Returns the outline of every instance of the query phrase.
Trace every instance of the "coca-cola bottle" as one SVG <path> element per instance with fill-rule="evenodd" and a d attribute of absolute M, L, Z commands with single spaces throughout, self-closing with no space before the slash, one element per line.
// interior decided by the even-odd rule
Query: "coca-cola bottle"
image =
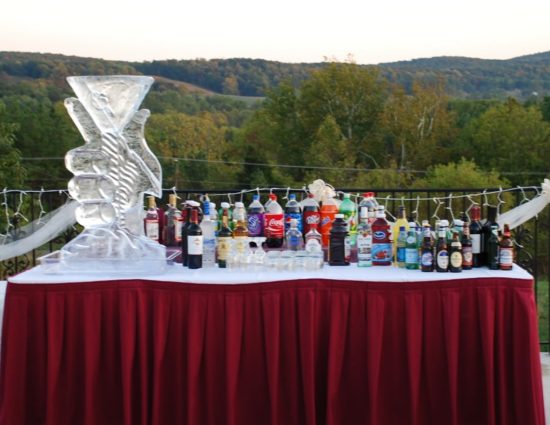
<path fill-rule="evenodd" d="M 308 233 L 314 225 L 317 230 L 320 222 L 320 210 L 318 202 L 315 200 L 314 195 L 310 193 L 306 199 L 302 201 L 303 232 L 305 236 Z"/>
<path fill-rule="evenodd" d="M 300 204 L 297 202 L 295 194 L 289 194 L 289 200 L 285 206 L 285 232 L 288 232 L 291 226 L 291 220 L 293 219 L 297 220 L 297 229 L 302 233 L 302 216 Z"/>
<path fill-rule="evenodd" d="M 285 233 L 284 230 L 284 218 L 283 209 L 277 201 L 277 196 L 273 194 L 270 194 L 270 199 L 271 201 L 267 207 L 264 216 L 264 225 L 266 240 L 266 246 L 270 248 L 279 248 L 283 246 Z"/>
<path fill-rule="evenodd" d="M 263 205 L 259 201 L 259 195 L 254 195 L 252 203 L 248 206 L 248 231 L 250 237 L 258 237 L 263 236 L 264 218 L 264 209 Z"/>

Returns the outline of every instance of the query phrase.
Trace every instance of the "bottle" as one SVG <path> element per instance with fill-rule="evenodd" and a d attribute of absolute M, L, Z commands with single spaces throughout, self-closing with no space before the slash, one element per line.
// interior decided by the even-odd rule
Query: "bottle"
<path fill-rule="evenodd" d="M 187 228 L 186 234 L 187 234 L 187 261 L 189 269 L 195 269 L 202 268 L 203 248 L 203 238 L 202 231 L 198 223 L 198 209 L 192 208 L 190 223 Z"/>
<path fill-rule="evenodd" d="M 500 242 L 500 256 L 499 261 L 501 270 L 512 270 L 513 266 L 514 256 L 514 245 L 511 236 L 510 230 L 508 224 L 504 224 L 504 228 L 502 238 Z"/>
<path fill-rule="evenodd" d="M 303 232 L 306 236 L 311 229 L 314 224 L 316 229 L 317 229 L 320 222 L 320 216 L 319 205 L 317 201 L 315 200 L 314 195 L 310 193 L 306 199 L 302 201 L 302 206 Z"/>
<path fill-rule="evenodd" d="M 148 196 L 148 207 L 144 221 L 145 235 L 151 240 L 159 242 L 160 236 L 160 221 L 158 212 L 154 196 Z"/>
<path fill-rule="evenodd" d="M 322 243 L 324 247 L 328 246 L 330 237 L 330 231 L 337 212 L 338 214 L 338 206 L 334 198 L 329 197 L 322 200 L 322 204 L 320 210 L 320 218 L 321 222 L 320 225 L 319 230 L 322 236 Z"/>
<path fill-rule="evenodd" d="M 472 241 L 470 234 L 470 226 L 467 221 L 463 221 L 463 231 L 461 240 L 462 248 L 462 254 L 463 258 L 462 269 L 464 270 L 468 270 L 472 269 L 473 264 Z"/>
<path fill-rule="evenodd" d="M 349 193 L 344 194 L 344 198 L 339 207 L 339 213 L 344 215 L 344 217 L 349 235 L 351 246 L 355 246 L 357 234 L 357 208 L 355 203 L 351 199 Z"/>
<path fill-rule="evenodd" d="M 401 227 L 405 227 L 405 231 L 408 232 L 409 230 L 409 225 L 406 216 L 405 206 L 399 206 L 398 214 L 397 219 L 392 227 L 393 241 L 393 251 L 394 257 L 397 262 L 397 245 L 399 233 Z"/>
<path fill-rule="evenodd" d="M 296 194 L 290 194 L 289 199 L 285 206 L 285 233 L 290 229 L 291 220 L 296 218 L 297 222 L 297 229 L 302 233 L 302 216 L 301 209 L 300 205 L 296 199 Z"/>
<path fill-rule="evenodd" d="M 183 223 L 183 218 L 181 212 L 177 209 L 176 204 L 177 198 L 175 194 L 170 194 L 169 199 L 168 208 L 165 217 L 166 224 L 165 225 L 165 235 L 164 239 L 166 246 L 171 247 L 178 247 L 181 243 L 181 231 Z"/>
<path fill-rule="evenodd" d="M 305 236 L 305 250 L 309 252 L 318 252 L 322 251 L 322 238 L 321 234 L 317 230 L 318 223 L 310 223 L 310 229 Z"/>
<path fill-rule="evenodd" d="M 411 270 L 415 270 L 419 268 L 419 250 L 418 237 L 415 229 L 411 227 L 408 233 L 406 240 L 405 263 L 405 267 Z"/>
<path fill-rule="evenodd" d="M 250 237 L 260 237 L 264 235 L 264 209 L 263 205 L 259 201 L 259 195 L 255 194 L 257 195 L 253 195 L 253 202 L 249 205 L 247 213 L 248 213 L 248 231 Z"/>
<path fill-rule="evenodd" d="M 223 202 L 220 204 L 220 208 L 218 211 L 218 216 L 220 221 L 219 224 L 219 228 L 221 228 L 221 218 L 223 214 L 224 204 L 227 208 L 228 220 L 228 226 L 232 232 L 234 228 L 233 213 L 233 212 L 228 202 Z"/>
<path fill-rule="evenodd" d="M 361 210 L 366 209 L 368 213 L 367 216 L 370 225 L 375 219 L 375 215 L 376 207 L 378 206 L 376 201 L 374 198 L 375 194 L 372 192 L 367 192 L 362 194 L 362 199 L 359 205 L 358 212 L 358 216 L 361 217 Z"/>
<path fill-rule="evenodd" d="M 204 267 L 212 267 L 215 265 L 216 245 L 216 237 L 215 233 L 216 229 L 216 221 L 211 220 L 211 209 L 209 200 L 203 203 L 203 219 L 200 225 L 202 231 L 203 239 L 203 263 Z"/>
<path fill-rule="evenodd" d="M 386 219 L 385 210 L 384 206 L 377 206 L 376 219 L 371 225 L 373 237 L 372 250 L 372 262 L 374 266 L 387 266 L 391 265 L 392 259 L 392 243 L 390 233 L 390 226 Z"/>
<path fill-rule="evenodd" d="M 264 224 L 264 231 L 266 238 L 266 246 L 270 248 L 279 248 L 283 246 L 284 238 L 284 216 L 282 208 L 277 201 L 277 196 L 273 194 L 270 194 L 270 198 L 271 202 L 267 205 L 264 216 L 265 223 Z"/>
<path fill-rule="evenodd" d="M 432 235 L 431 230 L 429 224 L 426 225 L 423 221 L 424 235 L 421 250 L 421 256 L 420 263 L 422 272 L 433 272 L 434 268 L 434 261 L 433 250 Z"/>
<path fill-rule="evenodd" d="M 498 235 L 498 225 L 491 225 L 491 234 L 488 240 L 487 247 L 487 254 L 488 268 L 492 270 L 499 270 L 499 251 L 500 245 Z"/>
<path fill-rule="evenodd" d="M 217 236 L 217 262 L 219 268 L 227 268 L 227 260 L 229 253 L 231 245 L 232 236 L 233 236 L 231 229 L 229 228 L 228 217 L 229 203 L 222 203 L 222 224 Z"/>
<path fill-rule="evenodd" d="M 487 206 L 487 219 L 483 225 L 483 237 L 484 245 L 482 245 L 482 252 L 484 252 L 483 259 L 484 257 L 484 265 L 489 265 L 490 259 L 488 253 L 488 242 L 491 237 L 492 229 L 492 225 L 497 225 L 496 220 L 497 212 L 497 208 L 494 206 Z"/>
<path fill-rule="evenodd" d="M 303 249 L 303 236 L 298 227 L 298 219 L 291 219 L 290 223 L 290 227 L 286 234 L 286 247 L 288 250 L 297 251 Z"/>
<path fill-rule="evenodd" d="M 462 245 L 459 238 L 459 232 L 453 231 L 453 235 L 450 249 L 449 254 L 449 271 L 455 273 L 462 272 L 463 258 Z"/>
<path fill-rule="evenodd" d="M 220 229 L 220 222 L 218 218 L 218 213 L 216 207 L 216 203 L 208 201 L 210 202 L 210 218 L 215 224 L 215 232 L 216 236 L 217 234 Z"/>
<path fill-rule="evenodd" d="M 332 224 L 329 242 L 329 264 L 332 266 L 346 266 L 350 264 L 348 259 L 346 261 L 346 237 L 348 236 L 347 227 L 343 214 L 336 214 L 334 222 Z"/>
<path fill-rule="evenodd" d="M 192 215 L 192 211 L 197 210 L 197 221 L 199 214 L 198 209 L 199 203 L 191 200 L 187 200 L 184 205 L 184 212 L 186 220 L 185 220 L 181 229 L 181 236 L 182 258 L 182 262 L 183 266 L 188 266 L 188 244 L 187 232 L 191 222 Z"/>
<path fill-rule="evenodd" d="M 483 231 L 482 226 L 480 220 L 480 208 L 477 204 L 472 207 L 470 217 L 471 215 L 470 234 L 472 242 L 472 249 L 473 267 L 477 268 L 483 265 L 482 251 L 483 241 Z"/>
<path fill-rule="evenodd" d="M 235 227 L 233 231 L 233 238 L 235 242 L 235 248 L 237 253 L 242 254 L 246 252 L 248 245 L 248 240 L 249 234 L 247 225 L 246 211 L 243 202 L 235 202 L 235 208 L 233 212 L 233 217 L 236 222 Z"/>
<path fill-rule="evenodd" d="M 396 263 L 399 268 L 405 268 L 406 264 L 406 257 L 407 235 L 407 231 L 404 225 L 399 227 L 399 233 L 397 238 L 396 251 Z"/>
<path fill-rule="evenodd" d="M 446 228 L 440 224 L 440 228 L 438 234 L 438 239 L 436 247 L 436 255 L 435 268 L 437 272 L 447 272 L 449 265 L 449 258 L 447 246 L 446 235 Z"/>
<path fill-rule="evenodd" d="M 372 230 L 369 221 L 369 211 L 368 207 L 359 208 L 359 222 L 357 230 L 357 257 L 358 267 L 368 267 L 372 266 Z"/>

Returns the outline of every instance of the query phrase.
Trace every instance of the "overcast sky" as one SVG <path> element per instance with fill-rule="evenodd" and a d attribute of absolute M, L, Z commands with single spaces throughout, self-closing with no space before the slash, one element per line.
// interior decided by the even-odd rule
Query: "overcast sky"
<path fill-rule="evenodd" d="M 207 0 L 185 1 L 99 0 L 84 2 L 64 0 L 5 0 L 0 7 L 0 51 L 25 51 L 58 53 L 109 59 L 134 60 L 247 57 L 293 62 L 320 62 L 325 56 L 342 60 L 351 53 L 358 63 L 376 63 L 445 55 L 501 59 L 550 50 L 550 0 L 465 0 L 452 2 L 440 0 L 382 0 L 378 1 L 322 0 L 280 0 L 276 2 L 264 2 L 260 0 Z"/>

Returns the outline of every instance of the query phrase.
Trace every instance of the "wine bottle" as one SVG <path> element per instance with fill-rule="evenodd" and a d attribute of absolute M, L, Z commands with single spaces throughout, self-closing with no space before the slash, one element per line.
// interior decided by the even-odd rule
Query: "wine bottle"
<path fill-rule="evenodd" d="M 191 219 L 186 231 L 187 235 L 187 261 L 189 269 L 195 269 L 202 268 L 203 246 L 203 238 L 202 231 L 198 223 L 198 210 L 194 208 L 191 212 Z"/>

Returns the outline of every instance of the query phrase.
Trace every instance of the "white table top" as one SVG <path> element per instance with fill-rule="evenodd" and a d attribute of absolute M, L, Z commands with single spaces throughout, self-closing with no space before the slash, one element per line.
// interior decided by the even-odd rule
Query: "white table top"
<path fill-rule="evenodd" d="M 91 282 L 134 279 L 169 282 L 186 282 L 202 284 L 237 284 L 260 283 L 301 279 L 326 279 L 356 281 L 418 282 L 499 277 L 518 279 L 534 279 L 531 275 L 516 264 L 511 271 L 490 270 L 486 268 L 478 268 L 458 273 L 428 273 L 417 270 L 411 270 L 401 269 L 393 266 L 357 267 L 356 263 L 345 267 L 327 266 L 319 270 L 311 271 L 287 271 L 265 270 L 260 271 L 207 268 L 192 270 L 185 268 L 180 264 L 168 265 L 164 273 L 152 275 L 137 275 L 105 273 L 91 274 L 46 274 L 41 266 L 36 267 L 13 277 L 9 278 L 9 282 L 20 284 L 45 284 Z"/>

